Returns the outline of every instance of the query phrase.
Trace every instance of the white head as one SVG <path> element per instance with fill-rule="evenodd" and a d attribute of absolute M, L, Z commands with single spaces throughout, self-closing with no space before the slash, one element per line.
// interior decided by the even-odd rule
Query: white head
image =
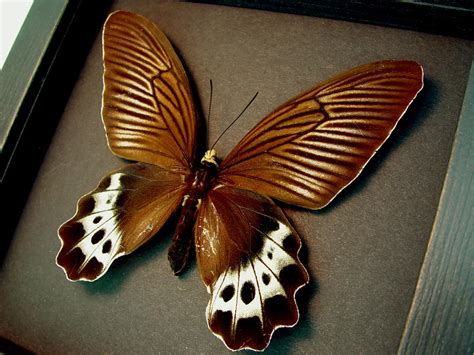
<path fill-rule="evenodd" d="M 201 161 L 202 164 L 206 162 L 210 164 L 212 164 L 217 168 L 218 168 L 218 164 L 216 160 L 216 156 L 217 154 L 214 148 L 206 151 Z"/>

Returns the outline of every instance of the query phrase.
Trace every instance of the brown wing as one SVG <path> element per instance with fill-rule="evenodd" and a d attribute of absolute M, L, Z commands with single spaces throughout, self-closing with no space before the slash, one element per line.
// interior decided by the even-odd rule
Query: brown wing
<path fill-rule="evenodd" d="M 308 282 L 308 274 L 298 258 L 298 254 L 301 244 L 298 234 L 294 231 L 281 210 L 268 198 L 249 191 L 237 189 L 221 185 L 211 190 L 200 206 L 195 227 L 196 252 L 200 274 L 211 295 L 207 310 L 208 325 L 212 332 L 224 341 L 227 347 L 233 350 L 244 349 L 263 350 L 268 344 L 275 329 L 285 326 L 290 327 L 296 324 L 299 314 L 295 299 L 295 292 Z"/>
<path fill-rule="evenodd" d="M 351 70 L 310 90 L 280 107 L 264 119 L 246 135 L 221 164 L 220 181 L 223 183 L 259 192 L 287 203 L 313 209 L 324 207 L 346 186 L 357 177 L 368 161 L 388 137 L 403 114 L 423 86 L 423 71 L 419 64 L 409 61 L 383 61 L 361 66 Z"/>
<path fill-rule="evenodd" d="M 119 11 L 110 15 L 105 24 L 103 36 L 104 85 L 102 114 L 110 149 L 114 154 L 127 159 L 167 167 L 189 169 L 194 159 L 196 140 L 196 116 L 188 80 L 182 65 L 166 36 L 151 22 L 143 17 L 129 12 Z"/>
<path fill-rule="evenodd" d="M 76 214 L 59 228 L 59 236 L 62 242 L 62 246 L 57 257 L 57 264 L 63 268 L 70 280 L 79 280 L 92 281 L 102 276 L 116 258 L 133 251 L 150 238 L 157 232 L 176 209 L 183 198 L 185 185 L 185 175 L 165 170 L 153 165 L 139 163 L 126 166 L 108 175 L 103 179 L 95 190 L 82 197 L 78 202 Z"/>

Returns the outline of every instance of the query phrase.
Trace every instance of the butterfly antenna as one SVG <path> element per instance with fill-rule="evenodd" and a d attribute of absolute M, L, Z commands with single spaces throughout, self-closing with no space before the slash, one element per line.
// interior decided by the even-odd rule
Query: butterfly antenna
<path fill-rule="evenodd" d="M 208 111 L 206 119 L 207 134 L 206 137 L 206 144 L 208 143 L 209 139 L 209 127 L 211 115 L 211 111 L 213 94 L 213 85 L 212 80 L 211 78 L 209 83 L 210 85 L 210 97 L 209 102 Z"/>
<path fill-rule="evenodd" d="M 210 120 L 211 114 L 212 101 L 213 95 L 213 83 L 211 78 L 210 81 L 210 97 L 208 109 L 207 119 L 208 123 L 207 121 L 208 125 Z"/>
<path fill-rule="evenodd" d="M 256 98 L 258 94 L 258 92 L 256 92 L 252 99 L 249 102 L 242 111 L 227 127 L 219 136 L 210 149 L 213 149 L 217 143 L 221 138 L 234 124 L 243 114 Z"/>

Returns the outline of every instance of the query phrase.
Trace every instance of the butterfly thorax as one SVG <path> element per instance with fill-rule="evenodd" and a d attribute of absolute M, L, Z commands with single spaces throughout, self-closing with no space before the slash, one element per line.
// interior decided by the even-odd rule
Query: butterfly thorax
<path fill-rule="evenodd" d="M 217 175 L 218 167 L 215 149 L 207 150 L 198 166 L 188 183 L 188 189 L 183 199 L 179 220 L 168 253 L 168 258 L 171 267 L 175 275 L 180 274 L 185 268 L 188 262 L 194 244 L 193 233 L 193 229 L 197 212 L 203 198 L 211 186 L 213 181 Z"/>

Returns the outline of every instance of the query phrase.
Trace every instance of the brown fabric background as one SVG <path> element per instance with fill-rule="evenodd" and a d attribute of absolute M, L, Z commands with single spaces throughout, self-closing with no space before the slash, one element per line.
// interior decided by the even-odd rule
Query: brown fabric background
<path fill-rule="evenodd" d="M 213 111 L 209 126 L 211 143 L 258 90 L 260 94 L 245 115 L 217 146 L 220 155 L 225 155 L 255 123 L 279 104 L 319 82 L 356 65 L 383 59 L 409 59 L 419 61 L 425 68 L 426 86 L 397 129 L 357 180 L 324 210 L 314 212 L 284 207 L 303 240 L 302 258 L 311 275 L 311 283 L 298 293 L 301 320 L 295 328 L 276 331 L 268 353 L 395 353 L 400 340 L 439 199 L 474 48 L 472 42 L 446 37 L 333 20 L 198 4 L 126 0 L 115 2 L 114 8 L 134 11 L 150 18 L 168 35 L 185 62 L 194 80 L 203 107 L 208 107 L 210 78 L 214 83 Z M 207 330 L 204 313 L 208 298 L 194 263 L 183 277 L 175 278 L 170 271 L 166 256 L 170 230 L 141 247 L 134 255 L 119 259 L 104 277 L 95 283 L 70 283 L 54 262 L 60 243 L 56 235 L 58 226 L 73 215 L 77 198 L 94 188 L 104 174 L 125 163 L 109 153 L 100 117 L 102 84 L 101 39 L 99 35 L 67 106 L 30 196 L 0 272 L 0 335 L 37 352 L 102 352 L 226 353 L 226 347 Z"/>

